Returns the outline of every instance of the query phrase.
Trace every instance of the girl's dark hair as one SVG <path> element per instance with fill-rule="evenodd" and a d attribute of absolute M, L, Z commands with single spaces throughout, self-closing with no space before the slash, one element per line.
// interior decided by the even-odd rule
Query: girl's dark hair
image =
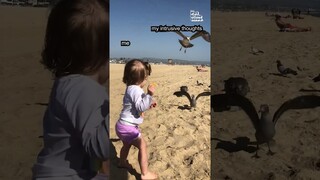
<path fill-rule="evenodd" d="M 109 55 L 109 4 L 107 0 L 61 0 L 56 3 L 52 9 L 48 19 L 45 40 L 44 48 L 42 52 L 42 59 L 41 63 L 55 75 L 56 78 L 70 74 L 90 74 L 95 72 L 108 61 Z"/>
<path fill-rule="evenodd" d="M 147 62 L 145 62 L 141 60 L 137 59 L 134 59 L 126 63 L 124 73 L 123 79 L 123 83 L 127 84 L 128 85 L 136 85 L 142 83 L 146 77 L 151 75 L 151 70 L 152 72 L 151 65 Z"/>

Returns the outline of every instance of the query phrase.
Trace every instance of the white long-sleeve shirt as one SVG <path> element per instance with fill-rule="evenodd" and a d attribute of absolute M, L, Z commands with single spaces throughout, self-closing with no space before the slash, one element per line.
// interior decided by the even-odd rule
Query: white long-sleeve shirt
<path fill-rule="evenodd" d="M 126 88 L 126 91 L 123 100 L 123 108 L 120 114 L 120 120 L 123 121 L 133 124 L 138 125 L 142 123 L 143 122 L 143 118 L 140 114 L 150 108 L 152 101 L 152 96 L 148 94 L 145 94 L 143 90 L 140 86 L 136 85 L 131 85 Z"/>

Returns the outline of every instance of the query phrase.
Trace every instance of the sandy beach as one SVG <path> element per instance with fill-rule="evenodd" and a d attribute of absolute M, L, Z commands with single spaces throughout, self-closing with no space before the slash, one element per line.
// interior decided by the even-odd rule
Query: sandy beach
<path fill-rule="evenodd" d="M 0 30 L 0 89 L 0 158 L 0 179 L 8 180 L 17 179 L 31 179 L 31 168 L 42 145 L 42 139 L 38 137 L 42 135 L 42 119 L 51 88 L 52 82 L 51 74 L 43 68 L 40 62 L 40 55 L 42 47 L 46 23 L 47 9 L 43 8 L 15 7 L 0 6 L 0 17 L 1 21 Z"/>
<path fill-rule="evenodd" d="M 158 173 L 161 179 L 210 179 L 210 96 L 200 97 L 197 102 L 197 106 L 194 110 L 182 109 L 184 105 L 189 105 L 189 100 L 185 97 L 176 97 L 173 93 L 180 90 L 180 86 L 188 86 L 189 92 L 196 95 L 204 91 L 210 91 L 210 70 L 207 72 L 197 72 L 194 66 L 170 65 L 152 65 L 152 73 L 148 80 L 157 84 L 155 96 L 154 96 L 158 103 L 157 108 L 146 111 L 144 123 L 140 126 L 142 134 L 147 142 L 148 146 L 150 169 Z M 135 171 L 128 172 L 125 170 L 116 168 L 115 166 L 119 156 L 120 149 L 122 145 L 115 133 L 115 124 L 118 119 L 122 106 L 122 100 L 125 90 L 125 84 L 121 82 L 123 75 L 124 65 L 118 64 L 111 64 L 110 69 L 110 135 L 117 153 L 117 158 L 114 159 L 111 171 L 111 177 L 127 179 L 135 179 L 139 176 L 140 170 L 137 158 L 138 152 L 137 148 L 131 148 L 128 159 L 135 169 Z M 197 80 L 203 82 L 203 85 L 197 85 Z"/>
<path fill-rule="evenodd" d="M 312 26 L 312 31 L 295 33 L 290 32 L 279 32 L 273 18 L 265 16 L 264 12 L 212 12 L 212 34 L 214 38 L 212 49 L 213 59 L 212 74 L 213 94 L 222 93 L 223 81 L 231 77 L 244 77 L 248 80 L 251 91 L 247 96 L 254 103 L 256 110 L 262 104 L 269 104 L 271 113 L 275 112 L 283 102 L 300 95 L 313 94 L 320 95 L 319 92 L 300 92 L 299 89 L 320 90 L 320 83 L 314 83 L 311 79 L 319 74 L 320 66 L 320 19 L 312 16 L 304 16 L 305 19 L 283 19 L 283 21 L 302 27 Z M 211 147 L 212 151 L 212 179 L 318 179 L 320 172 L 320 148 L 319 144 L 320 138 L 320 108 L 306 110 L 295 110 L 289 111 L 282 115 L 277 124 L 276 129 L 275 142 L 271 143 L 271 148 L 276 154 L 272 156 L 266 155 L 268 149 L 267 145 L 261 146 L 260 152 L 261 159 L 250 158 L 255 154 L 255 145 L 248 145 L 247 140 L 254 143 L 255 139 L 253 127 L 247 115 L 240 110 L 230 112 L 214 113 L 212 123 Z M 298 71 L 298 76 L 289 75 L 287 79 L 273 74 L 277 72 L 276 60 L 280 60 L 286 66 Z M 264 54 L 254 55 L 250 53 L 251 46 L 263 50 Z M 280 13 L 285 16 L 291 13 Z"/>

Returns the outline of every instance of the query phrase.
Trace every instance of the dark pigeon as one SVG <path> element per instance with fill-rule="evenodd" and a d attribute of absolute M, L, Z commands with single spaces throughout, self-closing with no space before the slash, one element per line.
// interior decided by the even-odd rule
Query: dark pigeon
<path fill-rule="evenodd" d="M 297 75 L 297 71 L 293 70 L 289 68 L 284 67 L 284 66 L 281 62 L 280 60 L 275 61 L 277 62 L 277 68 L 281 75 L 285 75 L 290 74 Z"/>

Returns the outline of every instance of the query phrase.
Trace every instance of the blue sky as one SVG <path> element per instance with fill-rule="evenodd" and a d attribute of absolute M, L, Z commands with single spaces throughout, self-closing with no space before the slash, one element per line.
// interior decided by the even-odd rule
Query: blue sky
<path fill-rule="evenodd" d="M 153 26 L 166 25 L 170 26 L 174 25 L 179 26 L 184 25 L 188 26 L 201 25 L 206 31 L 210 32 L 210 0 L 110 0 L 110 57 L 118 57 L 137 58 L 150 57 L 168 59 L 167 58 L 189 60 L 210 61 L 210 44 L 202 39 L 202 36 L 191 41 L 194 47 L 188 49 L 185 54 L 183 48 L 180 52 L 179 50 L 181 46 L 177 40 L 182 38 L 174 32 L 151 32 L 150 27 Z M 190 17 L 190 10 L 197 10 L 203 17 L 204 21 L 200 22 L 191 22 Z M 131 43 L 130 47 L 120 46 L 120 40 L 129 40 Z M 182 32 L 187 36 L 191 36 L 194 32 Z"/>

